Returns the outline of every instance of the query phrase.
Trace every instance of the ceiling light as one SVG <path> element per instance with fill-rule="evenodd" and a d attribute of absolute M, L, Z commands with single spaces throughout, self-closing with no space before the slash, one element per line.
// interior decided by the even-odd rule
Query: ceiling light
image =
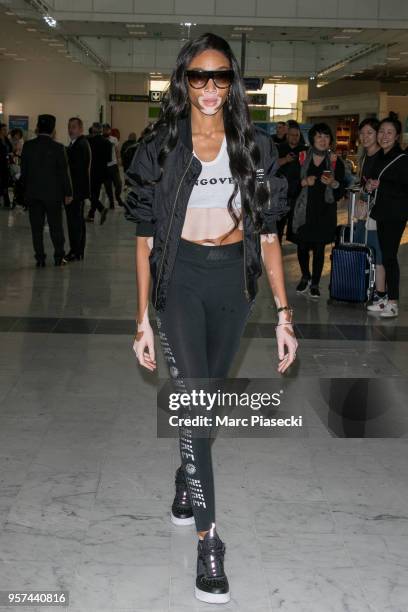
<path fill-rule="evenodd" d="M 26 28 L 26 31 L 31 32 L 35 32 L 38 30 L 35 28 L 33 28 L 29 27 L 31 28 Z"/>
<path fill-rule="evenodd" d="M 386 59 L 389 61 L 398 61 L 401 59 L 398 57 L 387 57 Z"/>
<path fill-rule="evenodd" d="M 57 20 L 48 14 L 47 14 L 43 16 L 44 21 L 46 22 L 49 27 L 55 28 L 57 25 Z"/>
<path fill-rule="evenodd" d="M 6 56 L 12 57 L 17 56 L 17 53 L 14 53 L 8 52 L 3 54 Z"/>
<path fill-rule="evenodd" d="M 348 28 L 341 30 L 345 33 L 361 33 L 363 31 L 362 29 L 354 28 Z"/>
<path fill-rule="evenodd" d="M 141 28 L 141 29 L 145 28 L 145 25 L 143 24 L 126 24 L 126 27 L 129 28 Z"/>
<path fill-rule="evenodd" d="M 400 55 L 408 55 L 408 51 L 402 51 L 401 50 Z"/>
<path fill-rule="evenodd" d="M 14 57 L 13 59 L 16 61 L 27 61 L 27 59 L 22 57 Z"/>
<path fill-rule="evenodd" d="M 131 35 L 142 36 L 146 36 L 149 34 L 145 31 L 129 31 L 128 33 Z"/>
<path fill-rule="evenodd" d="M 334 38 L 332 39 L 350 39 L 351 37 L 352 36 L 344 35 L 336 35 L 332 37 Z"/>
<path fill-rule="evenodd" d="M 238 33 L 233 33 L 229 36 L 232 38 L 241 38 L 242 35 Z"/>
<path fill-rule="evenodd" d="M 55 47 L 64 47 L 64 43 L 55 42 L 55 43 L 53 42 L 48 44 L 50 45 L 48 46 Z"/>
<path fill-rule="evenodd" d="M 6 11 L 5 14 L 8 15 L 14 15 L 15 13 L 11 11 Z"/>
<path fill-rule="evenodd" d="M 19 24 L 23 24 L 21 25 L 27 24 L 27 21 L 23 20 L 17 20 L 18 25 Z"/>
<path fill-rule="evenodd" d="M 250 26 L 235 26 L 233 29 L 236 31 L 252 31 L 254 28 Z"/>

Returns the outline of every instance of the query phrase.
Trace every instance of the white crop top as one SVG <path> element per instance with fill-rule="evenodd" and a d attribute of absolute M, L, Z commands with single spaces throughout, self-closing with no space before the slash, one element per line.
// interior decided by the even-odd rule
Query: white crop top
<path fill-rule="evenodd" d="M 209 239 L 209 244 L 214 244 L 215 239 L 225 235 L 234 228 L 234 223 L 227 208 L 229 199 L 234 191 L 234 183 L 229 165 L 229 157 L 227 149 L 226 137 L 224 137 L 220 150 L 215 159 L 208 162 L 200 160 L 202 166 L 202 170 L 193 188 L 188 204 L 182 234 L 182 238 L 189 240 L 197 241 Z M 241 207 L 240 191 L 238 190 L 233 203 L 234 210 L 240 217 Z M 242 230 L 242 221 L 238 227 Z M 195 157 L 199 159 L 195 152 Z"/>

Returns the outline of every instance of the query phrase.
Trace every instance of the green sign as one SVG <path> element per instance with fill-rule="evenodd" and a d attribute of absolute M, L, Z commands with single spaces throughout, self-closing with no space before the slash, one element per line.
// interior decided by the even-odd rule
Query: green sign
<path fill-rule="evenodd" d="M 250 108 L 250 114 L 252 121 L 263 122 L 269 121 L 269 109 Z"/>
<path fill-rule="evenodd" d="M 115 102 L 149 102 L 149 96 L 144 94 L 143 95 L 135 94 L 110 94 L 109 96 L 109 100 Z"/>

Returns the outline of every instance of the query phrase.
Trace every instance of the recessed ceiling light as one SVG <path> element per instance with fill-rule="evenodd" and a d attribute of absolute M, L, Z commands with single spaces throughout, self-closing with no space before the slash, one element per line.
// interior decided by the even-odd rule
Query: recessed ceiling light
<path fill-rule="evenodd" d="M 12 57 L 17 56 L 17 53 L 7 52 L 3 54 L 6 56 Z"/>
<path fill-rule="evenodd" d="M 57 49 L 57 52 L 61 53 L 65 53 L 67 52 L 66 49 Z"/>
<path fill-rule="evenodd" d="M 5 14 L 8 15 L 14 15 L 14 12 L 10 11 L 6 11 Z"/>
<path fill-rule="evenodd" d="M 332 37 L 334 38 L 332 39 L 350 39 L 351 37 L 352 36 L 344 35 L 336 35 Z"/>
<path fill-rule="evenodd" d="M 389 61 L 400 61 L 400 58 L 398 57 L 387 57 L 386 59 Z"/>
<path fill-rule="evenodd" d="M 345 33 L 361 33 L 363 31 L 362 29 L 354 28 L 346 28 L 342 30 Z"/>
<path fill-rule="evenodd" d="M 14 57 L 13 59 L 16 61 L 27 61 L 27 58 L 19 57 Z"/>
<path fill-rule="evenodd" d="M 400 55 L 408 55 L 408 51 L 402 51 L 401 50 Z"/>
<path fill-rule="evenodd" d="M 254 28 L 250 26 L 235 26 L 233 29 L 236 31 L 252 31 Z"/>
<path fill-rule="evenodd" d="M 128 32 L 130 35 L 145 36 L 148 34 L 146 31 L 145 31 L 130 31 Z"/>
<path fill-rule="evenodd" d="M 55 47 L 63 47 L 64 45 L 64 43 L 53 42 L 48 44 L 50 45 L 48 46 Z"/>
<path fill-rule="evenodd" d="M 27 21 L 23 20 L 17 20 L 18 25 L 19 24 L 23 24 L 21 25 L 27 24 Z"/>
<path fill-rule="evenodd" d="M 241 38 L 242 35 L 238 33 L 233 33 L 229 36 L 232 38 Z"/>
<path fill-rule="evenodd" d="M 33 28 L 29 27 L 31 28 L 26 28 L 26 31 L 31 32 L 35 32 L 38 30 L 35 28 Z"/>
<path fill-rule="evenodd" d="M 126 24 L 127 29 L 128 28 L 133 28 L 131 29 L 136 28 L 134 29 L 138 28 L 142 28 L 141 29 L 145 28 L 145 25 L 143 24 Z"/>

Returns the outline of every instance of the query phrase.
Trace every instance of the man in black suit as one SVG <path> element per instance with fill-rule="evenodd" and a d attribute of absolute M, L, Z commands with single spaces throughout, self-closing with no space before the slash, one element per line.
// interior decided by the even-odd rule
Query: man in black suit
<path fill-rule="evenodd" d="M 93 134 L 88 140 L 91 150 L 91 206 L 86 221 L 93 222 L 96 209 L 100 212 L 100 222 L 101 226 L 105 222 L 108 210 L 100 201 L 100 195 L 101 187 L 108 178 L 108 164 L 111 160 L 112 156 L 111 148 L 111 144 L 102 134 L 102 125 L 99 123 L 94 123 L 92 127 Z"/>
<path fill-rule="evenodd" d="M 84 254 L 86 235 L 86 230 L 84 216 L 84 200 L 90 198 L 90 178 L 91 150 L 87 139 L 83 134 L 83 121 L 78 117 L 72 117 L 68 123 L 68 131 L 70 139 L 70 143 L 67 149 L 67 153 L 73 188 L 73 199 L 71 203 L 65 205 L 70 245 L 70 250 L 66 257 L 68 261 L 80 260 L 84 258 Z"/>
<path fill-rule="evenodd" d="M 37 137 L 26 142 L 23 147 L 21 161 L 21 180 L 25 201 L 28 206 L 31 227 L 33 244 L 38 267 L 44 267 L 46 255 L 44 251 L 43 232 L 46 217 L 50 230 L 50 236 L 54 246 L 54 262 L 57 267 L 63 265 L 68 262 L 64 257 L 64 236 L 62 214 L 62 203 L 69 204 L 72 200 L 72 187 L 67 158 L 64 145 L 54 140 L 56 118 L 52 115 L 45 114 L 38 117 L 37 130 Z"/>

